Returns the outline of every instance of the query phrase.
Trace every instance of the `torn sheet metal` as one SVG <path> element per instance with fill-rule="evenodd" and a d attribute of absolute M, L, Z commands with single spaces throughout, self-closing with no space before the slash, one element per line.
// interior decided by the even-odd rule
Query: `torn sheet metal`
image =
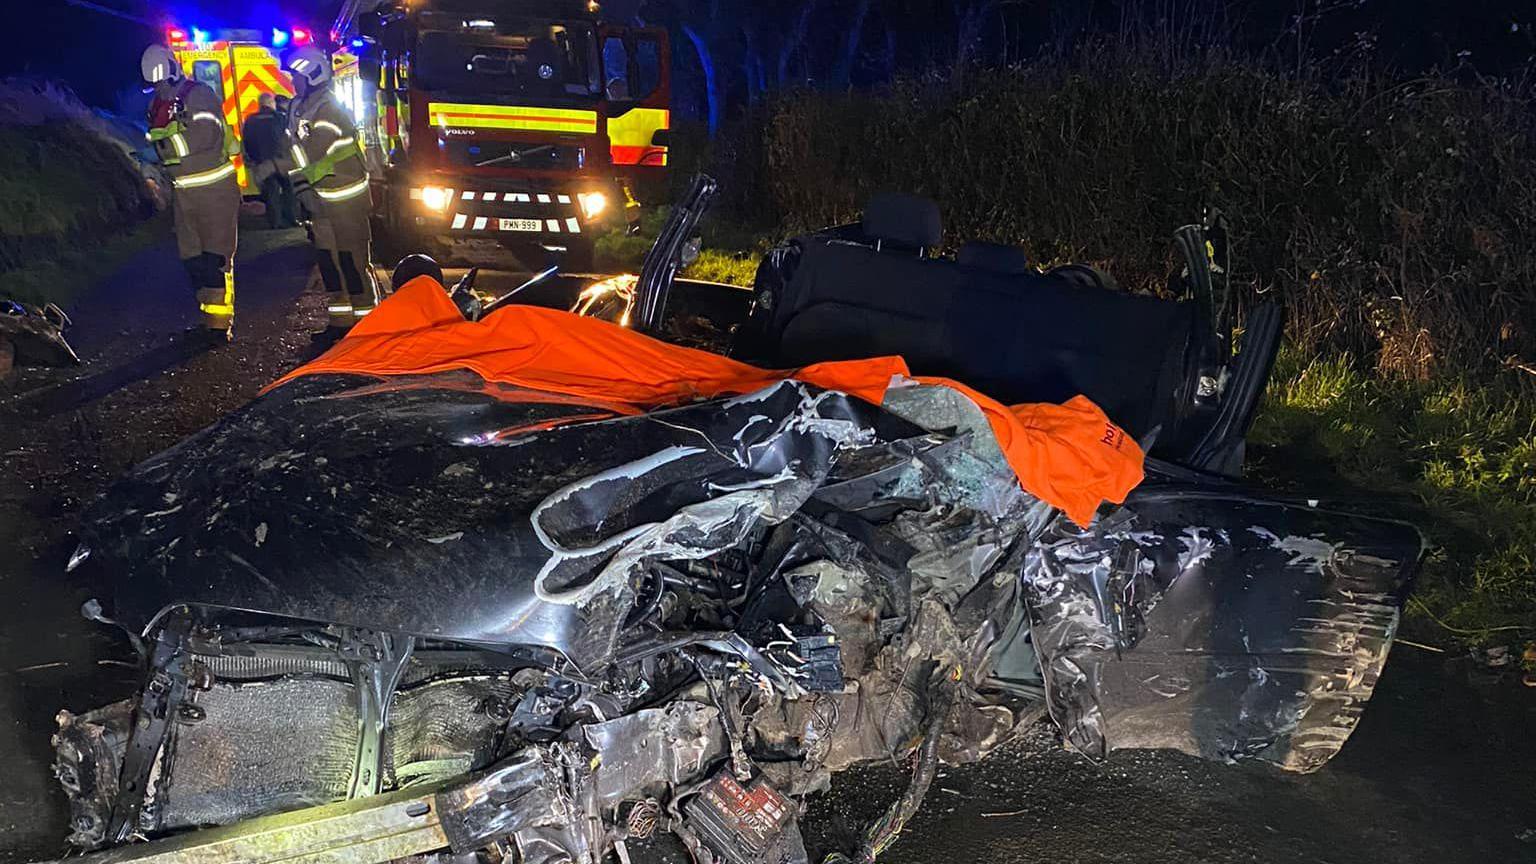
<path fill-rule="evenodd" d="M 579 809 L 570 796 L 570 787 L 564 775 L 569 766 L 561 764 L 560 755 L 548 748 L 532 746 L 509 758 L 483 774 L 455 784 L 435 795 L 433 805 L 450 849 L 461 854 L 470 854 L 496 839 L 522 830 L 568 826 L 577 821 Z"/>
<path fill-rule="evenodd" d="M 593 751 L 595 791 L 599 800 L 608 806 L 627 799 L 643 798 L 657 784 L 686 784 L 698 779 L 725 755 L 726 749 L 719 710 L 712 706 L 685 700 L 670 703 L 664 708 L 642 710 L 613 720 L 581 726 L 582 742 Z"/>
<path fill-rule="evenodd" d="M 1041 656 L 1050 710 L 1072 747 L 1096 759 L 1123 748 L 1168 748 L 1222 761 L 1256 758 L 1296 771 L 1314 771 L 1335 754 L 1353 729 L 1383 667 L 1410 577 L 1425 546 L 1419 533 L 1409 525 L 1290 502 L 1253 498 L 1241 492 L 1162 481 L 1138 489 L 1121 513 L 1086 532 L 1060 521 L 1029 554 L 1024 571 L 1034 646 Z"/>

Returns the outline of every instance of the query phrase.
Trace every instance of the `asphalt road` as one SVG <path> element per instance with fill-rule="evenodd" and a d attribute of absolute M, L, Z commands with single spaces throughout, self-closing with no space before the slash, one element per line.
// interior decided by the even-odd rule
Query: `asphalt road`
<path fill-rule="evenodd" d="M 1049 727 L 1036 727 L 979 765 L 946 769 L 901 840 L 880 860 L 894 862 L 1321 862 L 1536 863 L 1536 691 L 1436 655 L 1399 646 L 1355 735 L 1338 758 L 1317 774 L 1298 777 L 1255 765 L 1219 765 L 1169 753 L 1118 753 L 1102 767 L 1062 750 Z M 236 344 L 209 350 L 181 336 L 196 320 L 190 292 L 168 245 L 149 250 L 81 297 L 72 338 L 86 365 L 75 371 L 26 371 L 0 388 L 0 670 L 0 863 L 61 855 L 65 802 L 49 772 L 54 713 L 61 707 L 81 711 L 130 694 L 134 683 L 131 650 L 118 633 L 80 618 L 80 603 L 102 591 L 62 573 L 72 542 L 70 532 L 83 507 L 119 473 L 250 399 L 263 384 L 328 347 L 309 333 L 322 327 L 324 297 L 313 284 L 302 234 L 249 232 L 242 236 Z M 900 766 L 883 766 L 844 774 L 830 793 L 814 798 L 803 823 L 812 849 L 850 848 L 859 828 L 895 797 L 905 779 Z M 487 273 L 480 285 L 499 290 L 518 284 L 519 274 Z"/>

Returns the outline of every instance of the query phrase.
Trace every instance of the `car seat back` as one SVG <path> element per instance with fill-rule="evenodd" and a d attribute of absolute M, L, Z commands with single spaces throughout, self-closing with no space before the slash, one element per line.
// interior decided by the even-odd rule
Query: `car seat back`
<path fill-rule="evenodd" d="M 1176 421 L 1175 395 L 1184 385 L 1194 323 L 1194 306 L 1084 287 L 1075 273 L 997 273 L 941 259 L 921 259 L 863 245 L 811 236 L 801 238 L 762 264 L 755 310 L 743 334 L 749 360 L 788 368 L 820 361 L 900 354 L 916 374 L 951 376 L 1008 403 L 1035 401 L 1061 402 L 1081 393 L 1089 396 L 1134 436 Z"/>

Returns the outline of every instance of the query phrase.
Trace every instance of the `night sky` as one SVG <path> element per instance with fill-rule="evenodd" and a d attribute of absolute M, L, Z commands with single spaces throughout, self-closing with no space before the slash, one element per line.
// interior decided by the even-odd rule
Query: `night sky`
<path fill-rule="evenodd" d="M 30 5 L 25 39 L 14 39 L 0 55 L 0 75 L 31 74 L 65 81 L 88 103 L 113 108 L 120 90 L 140 88 L 138 58 L 146 46 L 161 37 L 161 23 L 175 22 L 201 26 L 237 26 L 218 21 L 236 7 L 242 20 L 249 17 L 251 23 L 300 21 L 324 7 L 323 23 L 329 24 L 334 4 L 328 0 L 281 2 L 263 0 L 235 3 L 203 2 L 192 0 L 92 0 L 86 5 L 118 10 L 137 21 L 60 0 L 35 0 Z M 208 8 L 224 10 L 210 15 Z"/>
<path fill-rule="evenodd" d="M 241 3 L 195 0 L 79 0 L 84 4 L 117 10 L 132 20 L 62 0 L 33 0 L 24 37 L 12 39 L 0 58 L 0 74 L 34 74 L 65 81 L 89 103 L 113 108 L 121 91 L 138 87 L 137 57 L 161 29 L 146 22 L 171 22 L 202 26 L 265 26 L 306 20 L 322 29 L 334 12 L 336 0 L 255 0 Z M 1464 50 L 1480 71 L 1506 75 L 1527 64 L 1536 47 L 1531 28 L 1536 25 L 1536 0 L 1304 0 L 1307 4 L 1345 7 L 1330 15 L 1325 32 L 1319 34 L 1319 47 L 1347 45 L 1361 32 L 1375 33 L 1380 58 L 1410 72 L 1441 64 Z M 1039 32 L 1069 16 L 1091 30 L 1118 19 L 1123 7 L 1155 8 L 1148 0 L 1028 0 L 1008 8 L 1017 29 Z M 1227 7 L 1240 10 L 1248 24 L 1249 41 L 1261 44 L 1296 8 L 1299 0 L 1233 0 Z M 676 25 L 685 21 L 703 27 L 712 0 L 651 0 L 644 6 L 650 19 Z M 828 45 L 837 45 L 837 22 L 848 15 L 858 0 L 820 0 L 818 28 Z M 926 5 L 941 11 L 963 0 L 873 0 L 876 12 L 884 7 L 909 9 Z M 713 0 L 729 9 L 788 9 L 795 0 Z M 223 20 L 238 8 L 239 22 Z M 686 77 L 690 65 L 684 60 L 678 69 Z M 922 21 L 908 13 L 907 21 Z"/>

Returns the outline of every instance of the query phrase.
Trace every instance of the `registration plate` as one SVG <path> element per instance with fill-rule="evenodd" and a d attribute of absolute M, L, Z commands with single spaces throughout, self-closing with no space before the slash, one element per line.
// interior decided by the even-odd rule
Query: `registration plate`
<path fill-rule="evenodd" d="M 535 219 L 523 219 L 499 218 L 498 222 L 500 230 L 509 231 L 537 232 L 543 230 L 543 221 Z"/>

